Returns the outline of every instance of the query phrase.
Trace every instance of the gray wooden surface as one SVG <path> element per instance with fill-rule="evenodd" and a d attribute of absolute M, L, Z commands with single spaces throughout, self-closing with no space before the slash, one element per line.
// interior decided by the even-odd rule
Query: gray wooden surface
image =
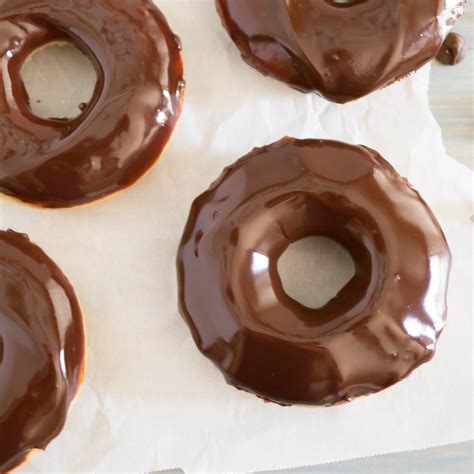
<path fill-rule="evenodd" d="M 474 442 L 468 442 L 442 447 L 413 452 L 393 454 L 353 460 L 312 467 L 278 471 L 273 471 L 273 474 L 322 474 L 326 473 L 349 474 L 376 474 L 395 473 L 399 474 L 438 473 L 449 473 L 453 474 L 474 472 L 473 458 Z M 262 474 L 271 474 L 269 473 L 258 473 Z"/>
<path fill-rule="evenodd" d="M 474 62 L 474 5 L 470 3 L 464 16 L 456 24 L 455 31 L 464 35 L 469 47 L 468 55 L 463 62 L 453 67 L 440 65 L 434 61 L 430 90 L 430 99 L 432 110 L 442 129 L 445 145 L 449 155 L 474 170 L 474 116 L 473 112 Z M 404 473 L 474 473 L 474 441 L 419 451 L 386 455 L 310 467 L 272 472 L 278 474 L 313 474 L 334 473 L 343 474 L 362 473 L 367 474 Z M 176 474 L 182 471 L 166 471 L 166 474 Z"/>
<path fill-rule="evenodd" d="M 286 470 L 263 472 L 257 474 L 361 474 L 376 474 L 395 473 L 399 474 L 444 473 L 458 474 L 474 472 L 473 458 L 474 442 L 468 442 L 437 448 L 413 452 L 393 454 L 360 459 L 317 466 Z M 177 474 L 182 472 L 178 470 L 164 471 L 159 474 Z"/>
<path fill-rule="evenodd" d="M 445 144 L 449 155 L 474 169 L 474 147 L 473 143 L 474 131 L 473 96 L 474 74 L 474 4 L 470 3 L 464 15 L 456 24 L 454 30 L 465 37 L 468 47 L 468 54 L 463 62 L 453 67 L 441 65 L 435 61 L 433 65 L 430 90 L 430 99 L 432 110 L 442 129 Z"/>

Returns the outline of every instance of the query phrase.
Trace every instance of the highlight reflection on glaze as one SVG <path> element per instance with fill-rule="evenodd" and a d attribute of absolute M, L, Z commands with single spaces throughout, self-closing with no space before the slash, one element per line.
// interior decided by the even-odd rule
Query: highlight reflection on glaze
<path fill-rule="evenodd" d="M 330 100 L 341 103 L 356 99 L 387 85 L 405 76 L 436 56 L 446 35 L 457 17 L 463 12 L 465 0 L 357 0 L 350 2 L 340 2 L 332 0 L 216 0 L 217 8 L 226 29 L 240 50 L 244 60 L 259 71 L 282 81 L 303 92 L 317 92 Z"/>
<path fill-rule="evenodd" d="M 82 375 L 84 360 L 84 334 L 81 312 L 72 286 L 58 267 L 35 245 L 28 240 L 27 236 L 9 231 L 0 231 L 0 472 L 6 472 L 21 463 L 33 448 L 44 449 L 60 432 L 64 425 L 69 405 L 78 390 Z"/>
<path fill-rule="evenodd" d="M 421 364 L 431 359 L 446 319 L 446 294 L 451 257 L 443 232 L 425 202 L 378 153 L 365 147 L 331 141 L 286 139 L 256 150 L 225 170 L 219 179 L 193 203 L 179 249 L 177 261 L 180 310 L 201 352 L 215 363 L 230 384 L 280 404 L 332 405 L 381 390 L 401 380 Z M 309 309 L 285 294 L 277 269 L 278 260 L 292 242 L 314 235 L 332 238 L 345 247 L 354 260 L 355 270 L 353 278 L 321 308 Z"/>
<path fill-rule="evenodd" d="M 184 82 L 179 39 L 173 34 L 159 9 L 150 0 L 69 0 L 2 0 L 0 7 L 0 192 L 29 203 L 46 207 L 69 207 L 91 202 L 130 186 L 156 162 L 170 138 L 181 111 Z M 79 117 L 69 120 L 58 118 L 46 120 L 33 116 L 29 106 L 29 99 L 19 73 L 24 61 L 35 49 L 56 41 L 70 42 L 90 58 L 97 72 L 98 80 L 92 99 Z"/>

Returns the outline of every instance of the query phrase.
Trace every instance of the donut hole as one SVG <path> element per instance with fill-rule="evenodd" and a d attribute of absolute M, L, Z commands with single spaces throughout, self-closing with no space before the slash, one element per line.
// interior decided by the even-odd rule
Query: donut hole
<path fill-rule="evenodd" d="M 33 114 L 42 119 L 51 119 L 70 120 L 76 118 L 83 113 L 92 97 L 96 86 L 98 77 L 93 64 L 89 58 L 71 43 L 63 42 L 53 42 L 38 48 L 29 55 L 22 67 L 21 74 L 29 100 L 29 105 Z"/>
<path fill-rule="evenodd" d="M 341 245 L 333 239 L 322 236 L 312 236 L 297 241 L 290 245 L 280 258 L 277 267 L 284 291 L 290 297 L 306 307 L 313 309 L 317 309 L 323 306 L 337 294 L 353 277 L 355 273 L 355 265 L 350 253 Z"/>

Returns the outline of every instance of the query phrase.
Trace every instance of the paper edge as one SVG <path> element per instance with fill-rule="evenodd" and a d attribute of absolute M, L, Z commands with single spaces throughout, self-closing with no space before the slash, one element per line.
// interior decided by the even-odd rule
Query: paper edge
<path fill-rule="evenodd" d="M 358 460 L 368 459 L 390 455 L 408 453 L 414 453 L 427 450 L 452 446 L 456 446 L 460 444 L 474 442 L 474 437 L 467 439 L 438 445 L 422 447 L 409 450 L 392 450 L 373 454 L 351 457 L 335 461 L 325 461 L 314 464 L 302 463 L 304 464 L 297 464 L 276 468 L 270 468 L 254 471 L 247 471 L 253 474 L 256 474 L 266 472 L 272 472 L 276 473 L 280 471 L 286 470 L 318 467 L 348 462 Z M 143 471 L 147 474 L 158 474 L 174 470 L 180 470 L 184 472 L 184 474 L 193 474 L 202 472 L 204 471 L 195 470 L 191 469 L 187 470 L 182 467 L 169 467 L 156 471 Z M 246 471 L 220 471 L 225 474 L 238 474 Z"/>
<path fill-rule="evenodd" d="M 398 454 L 409 453 L 413 453 L 433 449 L 457 445 L 474 441 L 474 437 L 466 440 L 453 442 L 446 444 L 417 448 L 409 450 L 404 450 L 400 451 L 398 450 L 390 451 L 362 456 L 357 456 L 337 461 L 327 461 L 321 462 L 317 464 L 311 464 L 293 465 L 285 467 L 273 469 L 267 469 L 263 471 L 254 471 L 255 474 L 257 474 L 260 472 L 276 472 L 288 469 L 296 469 L 308 467 L 315 467 L 336 464 L 358 460 L 367 459 L 389 455 Z M 192 471 L 186 471 L 189 472 L 194 472 Z"/>

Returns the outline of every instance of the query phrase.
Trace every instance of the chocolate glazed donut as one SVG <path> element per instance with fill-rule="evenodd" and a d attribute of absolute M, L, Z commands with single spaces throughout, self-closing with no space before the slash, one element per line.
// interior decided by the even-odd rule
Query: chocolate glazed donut
<path fill-rule="evenodd" d="M 224 26 L 239 49 L 245 61 L 264 74 L 278 79 L 303 92 L 316 92 L 330 100 L 341 103 L 359 98 L 404 77 L 436 56 L 447 33 L 455 20 L 463 11 L 466 0 L 246 0 L 215 0 Z"/>
<path fill-rule="evenodd" d="M 179 249 L 177 261 L 180 310 L 200 351 L 217 365 L 231 385 L 283 405 L 297 404 L 332 405 L 379 391 L 401 380 L 417 367 L 432 358 L 437 340 L 445 324 L 447 286 L 451 257 L 443 232 L 432 213 L 416 191 L 377 153 L 369 148 L 332 141 L 284 139 L 275 144 L 255 150 L 225 170 L 219 179 L 194 202 Z M 309 309 L 285 294 L 277 269 L 278 259 L 292 242 L 313 235 L 328 236 L 343 245 L 354 259 L 355 274 L 336 296 L 319 309 Z"/>
<path fill-rule="evenodd" d="M 184 82 L 179 40 L 172 32 L 161 12 L 148 0 L 6 0 L 0 1 L 0 192 L 28 203 L 45 207 L 69 207 L 92 202 L 130 186 L 154 164 L 168 143 L 181 111 Z M 58 41 L 71 43 L 89 57 L 96 69 L 98 81 L 91 101 L 79 117 L 71 120 L 56 119 L 44 120 L 34 116 L 29 107 L 29 99 L 20 75 L 22 65 L 31 52 L 44 45 Z"/>
<path fill-rule="evenodd" d="M 0 231 L 0 472 L 9 471 L 24 461 L 31 450 L 36 448 L 43 449 L 58 435 L 63 428 L 70 403 L 77 392 L 82 379 L 85 354 L 84 330 L 80 308 L 72 286 L 62 272 L 45 254 L 40 248 L 30 242 L 26 236 L 9 231 Z"/>

